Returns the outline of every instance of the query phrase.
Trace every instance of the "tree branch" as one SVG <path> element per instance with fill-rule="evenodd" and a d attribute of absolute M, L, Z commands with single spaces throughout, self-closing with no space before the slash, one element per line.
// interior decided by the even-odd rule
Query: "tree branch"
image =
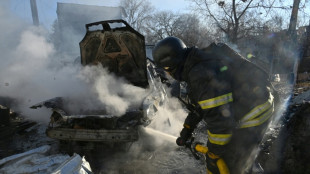
<path fill-rule="evenodd" d="M 210 9 L 209 8 L 209 4 L 208 6 L 207 0 L 204 0 L 204 3 L 207 9 L 207 11 L 209 14 L 215 21 L 217 25 L 223 32 L 227 33 L 227 32 L 220 24 L 220 23 L 214 15 L 212 14 Z"/>
<path fill-rule="evenodd" d="M 238 20 L 244 15 L 246 11 L 249 7 L 250 5 L 253 1 L 254 0 L 250 0 L 250 1 L 241 13 L 238 17 Z"/>

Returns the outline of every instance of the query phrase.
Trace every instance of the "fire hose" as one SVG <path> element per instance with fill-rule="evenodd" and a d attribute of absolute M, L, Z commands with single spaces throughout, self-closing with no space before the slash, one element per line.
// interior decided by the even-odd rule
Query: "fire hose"
<path fill-rule="evenodd" d="M 194 140 L 194 139 L 192 136 L 191 139 L 186 142 L 185 143 L 185 147 L 189 148 L 193 155 L 197 160 L 199 160 L 199 156 L 195 153 L 199 152 L 204 154 L 207 155 L 208 151 L 208 147 L 206 147 L 202 145 L 199 143 L 195 143 L 193 148 L 191 147 Z M 230 173 L 228 168 L 225 162 L 222 158 L 219 158 L 216 163 L 217 166 L 219 170 L 220 174 L 228 174 Z M 196 111 L 196 110 L 193 105 L 189 104 L 186 102 L 180 97 L 178 97 L 181 102 L 185 105 L 187 109 L 193 113 L 196 113 L 198 115 Z M 194 152 L 193 150 L 194 148 Z"/>
<path fill-rule="evenodd" d="M 195 143 L 192 148 L 192 145 L 194 140 L 193 136 L 191 139 L 186 142 L 185 147 L 189 148 L 192 153 L 197 160 L 199 160 L 199 156 L 196 153 L 198 152 L 206 155 L 209 152 L 208 147 L 201 145 L 203 144 L 197 143 Z M 219 170 L 220 174 L 228 174 L 230 173 L 228 168 L 225 162 L 222 158 L 219 158 L 216 163 L 217 166 Z"/>
<path fill-rule="evenodd" d="M 195 159 L 199 160 L 200 158 L 197 153 L 201 153 L 205 155 L 208 153 L 208 147 L 204 146 L 200 143 L 194 143 L 193 145 L 194 140 L 194 136 L 187 141 L 185 143 L 185 147 L 189 149 L 192 153 L 195 158 Z M 176 142 L 177 137 L 170 135 L 160 131 L 154 130 L 155 129 L 145 127 L 144 129 L 147 130 L 147 131 L 161 136 L 167 138 L 167 140 Z M 230 173 L 228 168 L 225 162 L 222 158 L 219 158 L 216 163 L 217 166 L 219 170 L 220 174 L 228 174 Z"/>

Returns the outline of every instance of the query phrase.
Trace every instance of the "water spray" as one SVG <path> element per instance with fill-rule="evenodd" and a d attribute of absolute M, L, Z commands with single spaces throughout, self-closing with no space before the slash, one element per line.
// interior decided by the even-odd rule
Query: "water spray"
<path fill-rule="evenodd" d="M 187 140 L 185 147 L 190 149 L 196 159 L 199 160 L 199 158 L 197 154 L 196 154 L 197 152 L 205 154 L 209 153 L 208 152 L 208 148 L 199 143 L 197 143 L 193 144 L 194 138 L 192 137 L 188 142 Z M 169 141 L 173 141 L 176 142 L 177 137 L 160 131 L 152 129 L 153 128 L 144 127 L 145 131 L 151 134 L 154 134 L 159 135 Z M 219 169 L 220 173 L 221 174 L 229 174 L 229 170 L 226 164 L 222 158 L 219 158 L 216 163 Z"/>
<path fill-rule="evenodd" d="M 158 135 L 165 139 L 166 140 L 173 142 L 175 142 L 177 138 L 178 137 L 162 132 L 148 127 L 144 127 L 144 129 L 147 133 L 152 134 Z"/>

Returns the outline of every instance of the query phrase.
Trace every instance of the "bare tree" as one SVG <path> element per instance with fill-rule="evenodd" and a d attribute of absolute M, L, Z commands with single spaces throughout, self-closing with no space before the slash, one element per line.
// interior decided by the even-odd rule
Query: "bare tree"
<path fill-rule="evenodd" d="M 209 35 L 208 31 L 205 26 L 202 25 L 199 19 L 196 15 L 190 14 L 182 14 L 174 13 L 171 11 L 161 11 L 154 14 L 153 19 L 148 22 L 146 35 L 147 37 L 147 42 L 151 43 L 155 43 L 160 40 L 166 37 L 171 36 L 179 37 L 181 39 L 189 46 L 198 46 L 202 47 L 209 43 L 211 39 Z"/>
<path fill-rule="evenodd" d="M 191 0 L 195 6 L 194 10 L 205 17 L 211 20 L 214 28 L 218 28 L 225 33 L 229 41 L 236 43 L 240 39 L 246 36 L 251 33 L 251 30 L 258 30 L 266 26 L 266 22 L 270 21 L 273 18 L 278 15 L 279 10 L 285 10 L 287 13 L 292 7 L 286 2 L 279 0 L 232 0 L 228 1 L 220 0 Z"/>
<path fill-rule="evenodd" d="M 147 23 L 148 35 L 149 38 L 147 39 L 151 42 L 156 42 L 159 40 L 163 39 L 168 36 L 173 36 L 175 33 L 176 27 L 177 15 L 175 14 L 171 11 L 161 11 L 163 12 L 158 12 L 154 14 L 152 20 L 151 20 Z"/>
<path fill-rule="evenodd" d="M 155 8 L 152 5 L 149 0 L 121 0 L 121 5 L 124 9 L 127 15 L 127 17 L 125 17 L 125 19 L 132 27 L 138 31 L 143 33 L 145 29 L 145 23 L 146 21 L 151 19 L 152 13 L 153 13 Z"/>

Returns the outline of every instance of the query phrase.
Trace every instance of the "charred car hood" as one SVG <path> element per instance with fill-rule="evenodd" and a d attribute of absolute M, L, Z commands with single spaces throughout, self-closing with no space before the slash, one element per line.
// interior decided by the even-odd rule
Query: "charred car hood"
<path fill-rule="evenodd" d="M 82 65 L 101 64 L 105 67 L 111 72 L 115 73 L 116 75 L 124 77 L 130 82 L 134 85 L 144 88 L 148 86 L 148 82 L 146 68 L 146 56 L 144 36 L 137 32 L 124 21 L 122 20 L 111 20 L 107 21 L 104 21 L 86 24 L 86 34 L 80 43 L 81 61 Z M 97 27 L 102 25 L 102 29 L 91 31 L 91 27 Z"/>

